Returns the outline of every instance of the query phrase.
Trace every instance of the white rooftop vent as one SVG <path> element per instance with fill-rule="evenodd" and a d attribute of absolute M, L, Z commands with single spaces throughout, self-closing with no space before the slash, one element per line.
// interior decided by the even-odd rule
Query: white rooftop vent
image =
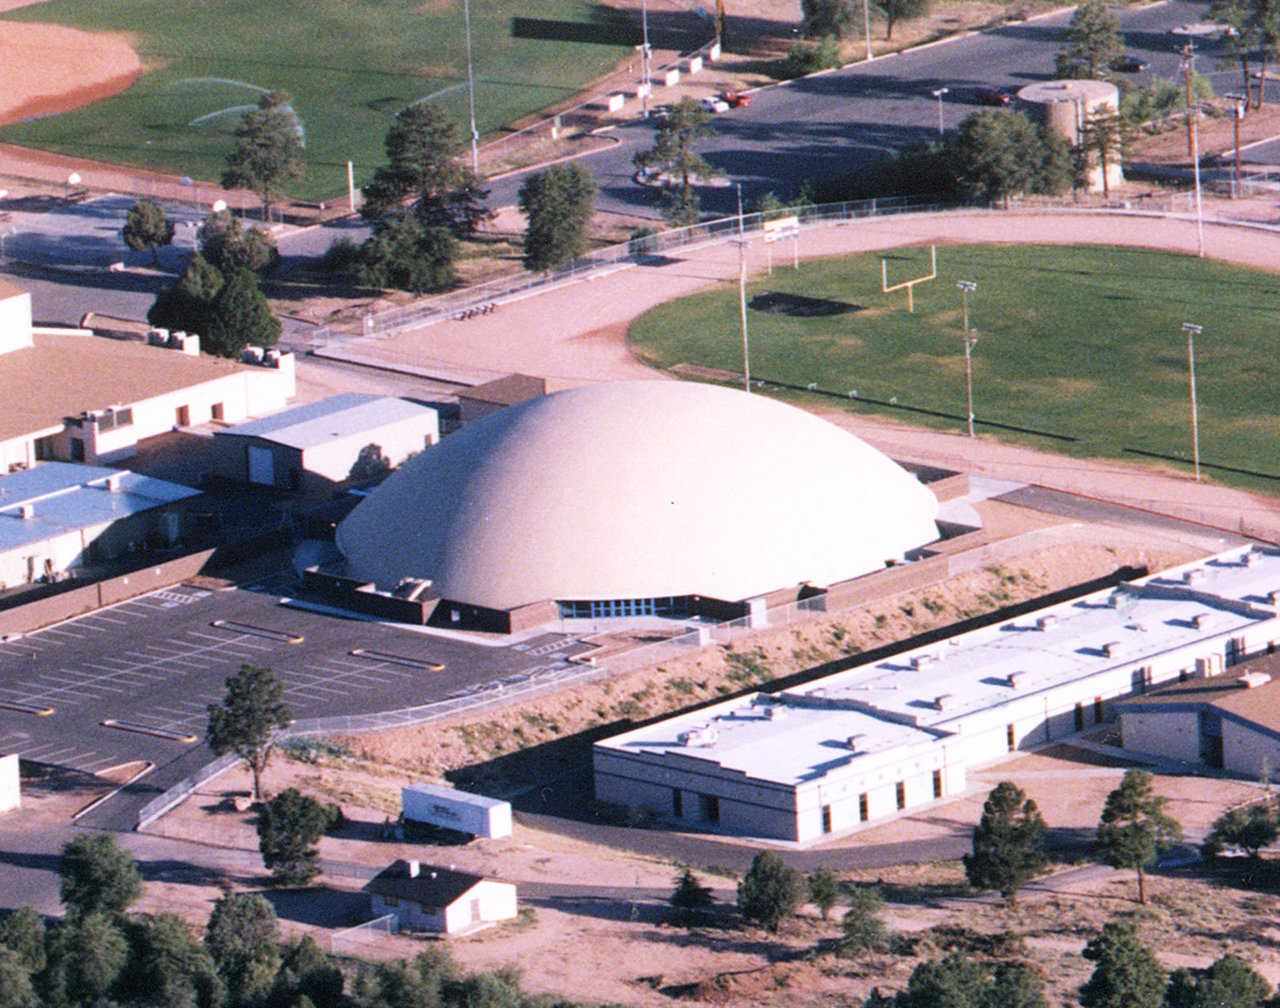
<path fill-rule="evenodd" d="M 1242 675 L 1237 681 L 1239 687 L 1249 689 L 1265 685 L 1271 681 L 1271 676 L 1263 672 L 1253 672 Z"/>
<path fill-rule="evenodd" d="M 22 520 L 33 520 L 35 517 L 35 511 L 34 504 L 28 503 L 24 503 L 20 505 L 20 516 Z"/>
<path fill-rule="evenodd" d="M 421 869 L 420 862 L 416 859 L 410 859 L 407 864 L 407 870 L 409 878 L 415 878 L 419 877 Z"/>
<path fill-rule="evenodd" d="M 1205 572 L 1203 568 L 1194 568 L 1183 572 L 1183 580 L 1185 584 L 1193 584 L 1201 582 L 1204 578 Z"/>
<path fill-rule="evenodd" d="M 1030 674 L 1025 671 L 1016 671 L 1009 674 L 1007 678 L 1008 687 L 1016 689 L 1025 684 Z"/>
<path fill-rule="evenodd" d="M 1037 629 L 1042 631 L 1050 629 L 1057 625 L 1058 619 L 1056 615 L 1051 614 L 1039 617 L 1036 622 Z"/>
<path fill-rule="evenodd" d="M 1191 618 L 1191 623 L 1194 628 L 1198 630 L 1203 629 L 1207 626 L 1208 620 L 1208 613 L 1198 613 Z"/>
<path fill-rule="evenodd" d="M 1258 553 L 1251 549 L 1242 555 L 1242 562 L 1245 567 L 1253 567 L 1259 564 L 1262 558 Z"/>
<path fill-rule="evenodd" d="M 785 713 L 785 708 L 779 705 L 769 705 L 764 710 L 765 717 L 770 720 L 777 719 Z"/>
<path fill-rule="evenodd" d="M 1101 650 L 1104 656 L 1109 657 L 1115 657 L 1119 652 L 1120 646 L 1120 642 L 1108 642 L 1101 645 Z"/>
<path fill-rule="evenodd" d="M 123 482 L 123 474 L 116 473 L 107 477 L 106 484 L 107 490 L 112 493 L 117 493 L 122 490 Z"/>
<path fill-rule="evenodd" d="M 859 752 L 863 750 L 866 744 L 867 736 L 865 733 L 856 733 L 846 737 L 845 744 L 848 749 L 855 752 Z"/>
<path fill-rule="evenodd" d="M 921 669 L 932 665 L 937 662 L 936 656 L 932 654 L 927 653 L 914 656 L 911 660 L 911 667 L 914 669 Z"/>
<path fill-rule="evenodd" d="M 934 705 L 937 710 L 941 711 L 949 709 L 954 705 L 955 697 L 951 694 L 940 694 L 934 698 Z"/>
<path fill-rule="evenodd" d="M 714 745 L 717 739 L 717 732 L 714 725 L 708 724 L 679 733 L 677 740 L 681 746 L 690 747 L 702 747 Z"/>

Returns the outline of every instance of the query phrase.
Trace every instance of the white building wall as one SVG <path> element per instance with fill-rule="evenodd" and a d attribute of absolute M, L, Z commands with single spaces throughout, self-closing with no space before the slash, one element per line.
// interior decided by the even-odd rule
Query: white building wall
<path fill-rule="evenodd" d="M 31 297 L 28 292 L 22 291 L 0 300 L 0 353 L 5 353 L 27 347 L 32 346 L 32 328 Z"/>
<path fill-rule="evenodd" d="M 1222 717 L 1223 767 L 1227 772 L 1260 780 L 1265 773 L 1269 780 L 1275 778 L 1280 767 L 1280 740 L 1270 733 L 1260 729 L 1242 724 L 1229 717 Z"/>
<path fill-rule="evenodd" d="M 438 417 L 434 410 L 428 410 L 418 417 L 409 418 L 352 436 L 336 439 L 328 444 L 308 448 L 303 453 L 303 465 L 306 470 L 337 482 L 346 479 L 361 450 L 367 445 L 376 444 L 394 469 L 412 455 L 439 441 Z"/>
<path fill-rule="evenodd" d="M 16 810 L 21 807 L 19 755 L 15 753 L 0 756 L 0 813 Z"/>

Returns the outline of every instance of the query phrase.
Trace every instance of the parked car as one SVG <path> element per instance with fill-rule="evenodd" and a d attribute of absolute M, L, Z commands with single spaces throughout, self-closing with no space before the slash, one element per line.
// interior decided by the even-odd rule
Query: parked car
<path fill-rule="evenodd" d="M 982 86 L 975 89 L 974 97 L 978 104 L 993 106 L 1006 106 L 1012 103 L 1015 96 L 1013 92 L 993 87 Z"/>
<path fill-rule="evenodd" d="M 671 114 L 674 108 L 669 104 L 659 104 L 648 107 L 648 118 L 661 122 L 666 120 Z"/>
<path fill-rule="evenodd" d="M 730 104 L 722 98 L 714 96 L 709 96 L 701 99 L 699 103 L 704 109 L 713 113 L 721 113 L 729 110 Z"/>
<path fill-rule="evenodd" d="M 1122 55 L 1111 62 L 1110 67 L 1114 72 L 1129 73 L 1137 73 L 1145 71 L 1149 68 L 1149 64 L 1135 56 L 1131 55 Z"/>
<path fill-rule="evenodd" d="M 752 96 L 734 91 L 724 91 L 721 97 L 728 105 L 734 108 L 745 107 L 750 105 L 752 101 Z"/>

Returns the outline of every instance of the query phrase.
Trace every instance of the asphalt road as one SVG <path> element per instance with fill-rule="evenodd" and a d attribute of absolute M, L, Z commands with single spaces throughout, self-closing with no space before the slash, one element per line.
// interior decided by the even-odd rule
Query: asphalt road
<path fill-rule="evenodd" d="M 1064 46 L 1067 12 L 1014 24 L 759 91 L 749 107 L 724 113 L 713 119 L 713 133 L 698 150 L 734 184 L 740 183 L 746 203 L 768 190 L 789 197 L 804 179 L 835 180 L 855 167 L 884 159 L 890 152 L 937 135 L 939 106 L 931 91 L 946 87 L 942 117 L 948 130 L 977 108 L 975 89 L 986 85 L 1010 90 L 1053 77 L 1054 57 Z M 1203 18 L 1207 4 L 1172 0 L 1146 8 L 1119 12 L 1129 52 L 1150 63 L 1150 69 L 1130 79 L 1175 78 L 1181 62 L 1177 50 L 1186 39 L 1170 33 L 1171 28 Z M 620 146 L 584 158 L 598 176 L 600 209 L 624 212 L 652 212 L 649 191 L 633 182 L 633 154 L 652 145 L 653 129 L 637 121 L 617 129 Z M 1220 43 L 1199 39 L 1199 71 L 1210 76 L 1219 92 L 1239 87 L 1239 74 L 1221 58 L 1226 52 Z M 733 212 L 736 204 L 733 186 L 701 190 L 703 210 L 717 216 Z M 515 175 L 491 184 L 491 205 L 514 205 L 523 176 Z"/>
<path fill-rule="evenodd" d="M 19 752 L 23 759 L 94 773 L 133 760 L 148 760 L 157 766 L 125 805 L 140 805 L 212 758 L 201 743 L 209 704 L 222 700 L 225 679 L 245 663 L 271 666 L 285 683 L 285 699 L 296 720 L 378 712 L 468 696 L 573 669 L 564 659 L 584 646 L 560 634 L 548 634 L 509 646 L 490 647 L 407 628 L 282 606 L 274 593 L 235 589 L 217 592 L 177 585 L 0 645 L 0 752 Z M 129 811 L 118 802 L 96 819 L 117 828 L 130 828 Z"/>

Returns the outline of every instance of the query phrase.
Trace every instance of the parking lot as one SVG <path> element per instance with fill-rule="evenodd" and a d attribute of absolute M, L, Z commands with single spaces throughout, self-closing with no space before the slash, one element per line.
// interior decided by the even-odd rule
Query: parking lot
<path fill-rule="evenodd" d="M 283 604 L 278 582 L 251 589 L 212 591 L 187 585 L 173 586 L 0 645 L 0 752 L 18 752 L 23 759 L 94 773 L 139 759 L 156 764 L 147 784 L 163 789 L 187 773 L 202 744 L 208 705 L 223 698 L 225 679 L 246 663 L 272 667 L 285 683 L 285 698 L 295 720 L 370 713 L 428 704 L 573 671 L 567 657 L 587 646 L 561 634 L 545 634 L 511 645 L 488 646 L 420 630 Z"/>

